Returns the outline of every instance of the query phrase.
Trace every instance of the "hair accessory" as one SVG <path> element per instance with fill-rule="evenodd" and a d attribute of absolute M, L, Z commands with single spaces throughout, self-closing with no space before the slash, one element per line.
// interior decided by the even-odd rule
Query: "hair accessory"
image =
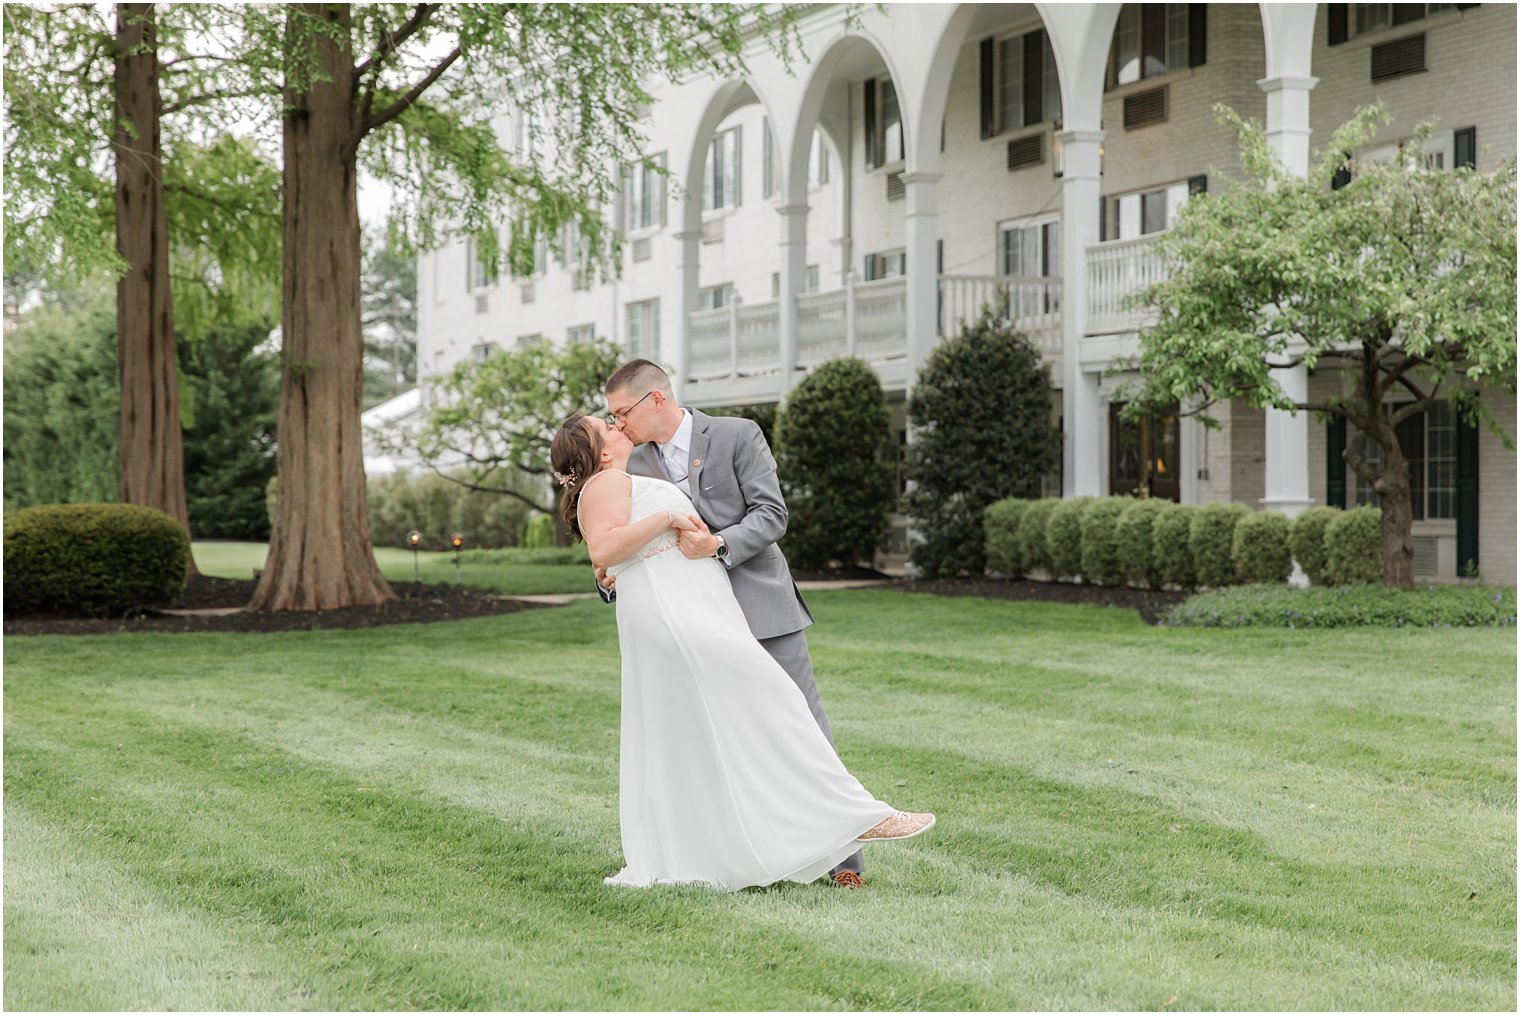
<path fill-rule="evenodd" d="M 577 482 L 577 471 L 572 468 L 569 472 L 565 473 L 553 472 L 553 476 L 560 487 L 564 487 Z"/>

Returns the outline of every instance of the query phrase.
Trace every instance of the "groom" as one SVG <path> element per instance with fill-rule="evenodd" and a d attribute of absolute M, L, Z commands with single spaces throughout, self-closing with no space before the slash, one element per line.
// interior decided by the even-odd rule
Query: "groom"
<path fill-rule="evenodd" d="M 800 688 L 818 725 L 832 745 L 833 739 L 814 679 L 804 629 L 813 622 L 777 542 L 786 532 L 788 513 L 778 483 L 774 458 L 758 425 L 746 419 L 714 417 L 676 405 L 666 371 L 647 359 L 635 359 L 622 365 L 605 384 L 610 420 L 636 445 L 627 467 L 634 474 L 669 480 L 690 497 L 703 524 L 699 530 L 679 533 L 680 549 L 687 558 L 716 557 L 727 568 L 734 594 L 755 637 Z M 857 851 L 829 873 L 835 884 L 849 888 L 862 887 L 863 856 Z M 612 601 L 612 580 L 599 568 L 596 576 L 605 600 Z"/>

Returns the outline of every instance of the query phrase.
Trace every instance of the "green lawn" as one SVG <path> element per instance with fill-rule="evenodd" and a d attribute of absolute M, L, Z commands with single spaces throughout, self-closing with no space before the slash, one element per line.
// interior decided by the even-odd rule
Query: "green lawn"
<path fill-rule="evenodd" d="M 460 569 L 464 585 L 510 594 L 529 594 L 595 592 L 590 565 L 569 566 L 547 564 L 501 563 L 483 564 L 465 561 Z M 267 551 L 267 544 L 224 541 L 196 541 L 191 548 L 198 568 L 208 576 L 248 579 L 254 570 L 263 568 Z M 382 571 L 391 581 L 411 581 L 414 576 L 413 554 L 405 549 L 378 547 L 373 552 Z M 451 552 L 418 552 L 418 565 L 423 582 L 455 582 L 455 566 Z"/>
<path fill-rule="evenodd" d="M 613 612 L 597 602 L 443 625 L 262 635 L 148 635 L 5 639 L 5 1004 L 8 1008 L 1003 1009 L 1501 1009 L 1516 1007 L 1515 641 L 1509 630 L 1300 631 L 1149 629 L 1132 612 L 864 591 L 815 594 L 812 639 L 821 686 L 845 760 L 870 790 L 904 808 L 936 810 L 940 825 L 923 839 L 868 848 L 865 892 L 796 885 L 730 895 L 696 889 L 610 890 L 600 880 L 619 867 L 616 796 L 618 697 Z"/>

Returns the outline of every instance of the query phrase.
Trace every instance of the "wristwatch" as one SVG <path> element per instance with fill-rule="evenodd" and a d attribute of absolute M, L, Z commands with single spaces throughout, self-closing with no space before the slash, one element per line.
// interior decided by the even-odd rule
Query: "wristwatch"
<path fill-rule="evenodd" d="M 721 534 L 716 536 L 717 545 L 713 556 L 720 561 L 725 559 L 728 555 L 729 549 L 723 536 Z"/>

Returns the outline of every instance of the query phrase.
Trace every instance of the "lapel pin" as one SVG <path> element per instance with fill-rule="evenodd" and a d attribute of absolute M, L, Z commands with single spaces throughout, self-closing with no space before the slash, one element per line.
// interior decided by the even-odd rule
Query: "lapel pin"
<path fill-rule="evenodd" d="M 700 467 L 702 463 L 700 459 L 693 459 L 691 462 L 691 467 L 696 468 Z"/>

